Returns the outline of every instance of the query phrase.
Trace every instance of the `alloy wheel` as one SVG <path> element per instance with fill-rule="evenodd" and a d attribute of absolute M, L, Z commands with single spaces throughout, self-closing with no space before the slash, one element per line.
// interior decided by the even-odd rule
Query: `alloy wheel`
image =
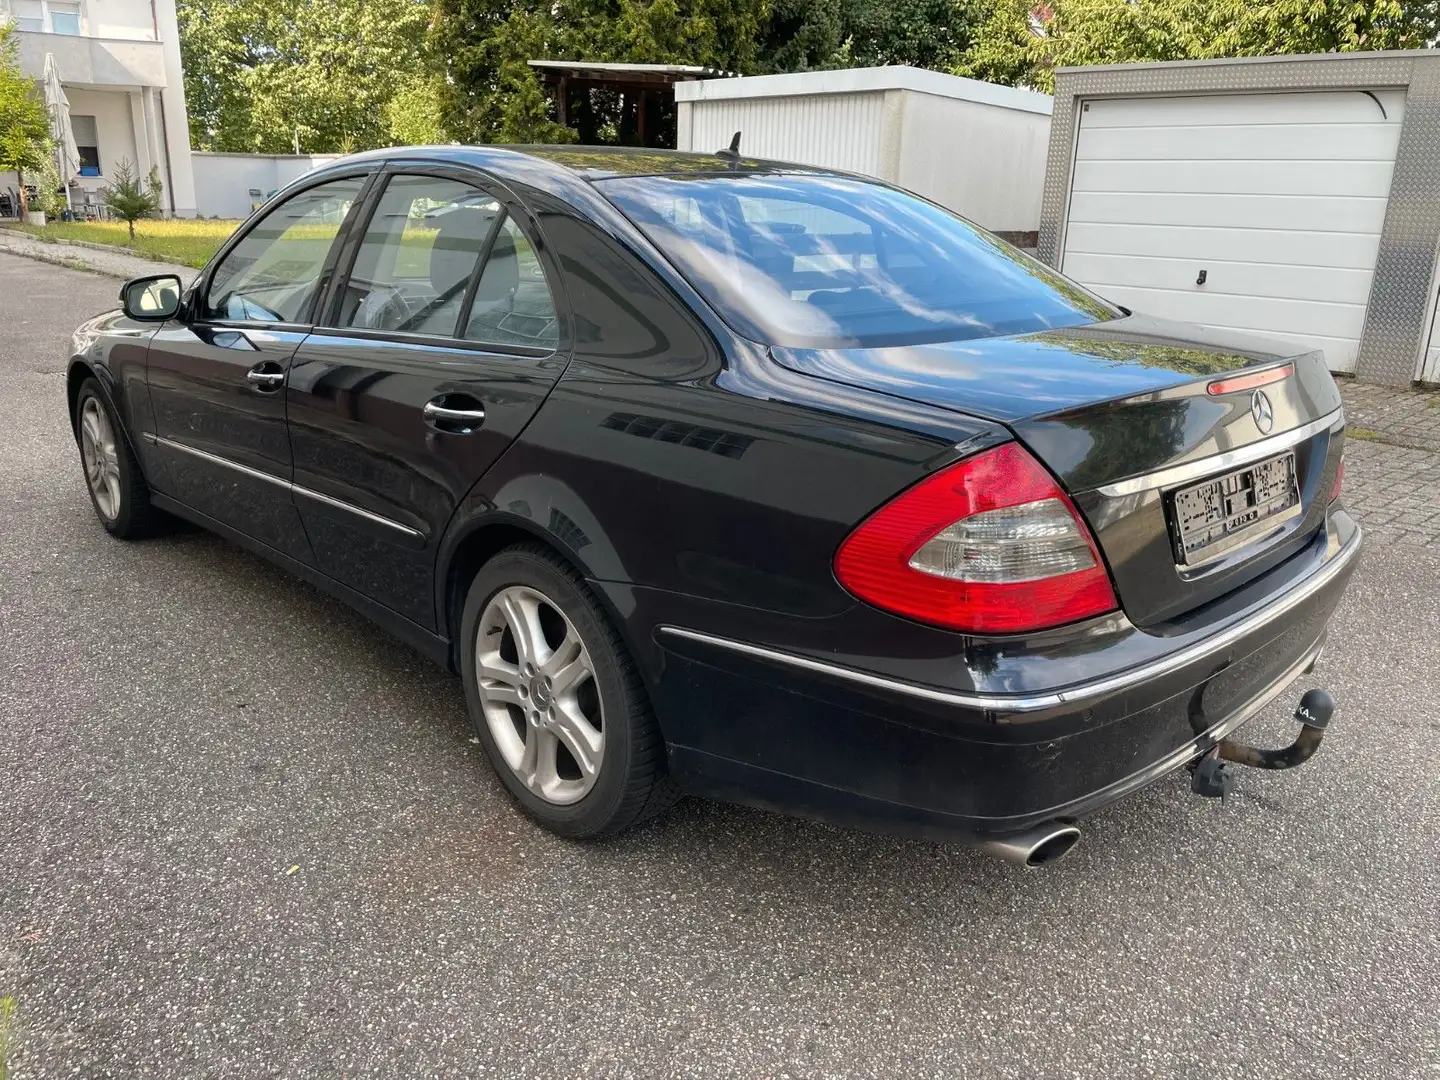
<path fill-rule="evenodd" d="M 81 410 L 80 427 L 82 456 L 87 482 L 101 516 L 107 521 L 114 521 L 119 514 L 122 498 L 117 447 L 114 431 L 107 415 L 98 398 L 91 396 L 86 399 Z"/>
<path fill-rule="evenodd" d="M 593 788 L 602 765 L 605 739 L 601 704 L 591 655 L 571 622 L 551 599 L 531 587 L 515 585 L 501 589 L 489 600 L 481 616 L 476 637 L 476 670 L 478 691 L 486 723 L 504 761 L 529 791 L 551 804 L 564 805 L 579 801 Z"/>

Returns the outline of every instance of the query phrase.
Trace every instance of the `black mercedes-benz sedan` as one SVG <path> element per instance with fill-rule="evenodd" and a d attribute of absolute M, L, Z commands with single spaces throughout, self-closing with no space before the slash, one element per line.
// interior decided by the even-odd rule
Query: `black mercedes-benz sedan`
<path fill-rule="evenodd" d="M 1296 747 L 1258 752 L 1230 735 L 1315 663 L 1360 547 L 1360 530 L 1340 502 L 1344 422 L 1339 395 L 1319 353 L 1130 314 L 931 202 L 867 178 L 741 157 L 608 149 L 447 147 L 382 151 L 341 159 L 282 190 L 237 231 L 188 289 L 169 276 L 128 282 L 119 309 L 77 330 L 68 380 L 71 419 L 96 513 L 112 535 L 132 539 L 184 517 L 259 553 L 346 601 L 463 678 L 474 725 L 500 779 L 530 816 L 565 837 L 606 835 L 664 810 L 684 791 L 985 847 L 1020 863 L 1052 860 L 1074 843 L 1078 818 L 1186 765 L 1199 793 L 1224 793 L 1226 762 L 1285 768 L 1313 752 L 1331 704 L 1308 698 Z"/>

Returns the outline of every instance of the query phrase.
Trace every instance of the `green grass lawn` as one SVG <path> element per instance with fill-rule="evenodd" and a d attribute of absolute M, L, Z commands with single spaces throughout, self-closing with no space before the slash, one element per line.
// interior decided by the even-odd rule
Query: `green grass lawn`
<path fill-rule="evenodd" d="M 147 258 L 201 269 L 241 222 L 232 220 L 182 219 L 149 219 L 137 222 L 134 243 L 129 240 L 127 226 L 122 222 L 50 222 L 43 226 L 20 224 L 5 226 L 45 240 L 76 240 L 112 246 Z M 270 258 L 290 262 L 312 262 L 318 268 L 339 227 L 336 223 L 292 224 L 284 234 L 291 243 L 274 246 L 257 262 L 257 270 Z M 413 222 L 402 234 L 400 249 L 390 273 L 397 278 L 427 279 L 429 275 L 430 252 L 437 230 Z M 295 241 L 316 242 L 320 247 L 307 253 Z"/>
<path fill-rule="evenodd" d="M 147 258 L 199 268 L 203 267 L 213 253 L 234 230 L 240 222 L 231 220 L 175 219 L 137 221 L 134 243 L 130 243 L 127 226 L 122 222 L 50 222 L 43 226 L 19 225 L 13 227 L 43 239 L 77 240 L 114 246 Z"/>

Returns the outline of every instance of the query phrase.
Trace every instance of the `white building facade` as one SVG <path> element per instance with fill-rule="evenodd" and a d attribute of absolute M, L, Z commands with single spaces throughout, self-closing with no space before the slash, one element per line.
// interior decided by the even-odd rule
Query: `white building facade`
<path fill-rule="evenodd" d="M 0 0 L 0 20 L 12 19 L 17 23 L 21 66 L 38 79 L 43 75 L 47 54 L 54 57 L 70 109 L 71 121 L 80 158 L 80 174 L 70 186 L 73 205 L 99 201 L 99 190 L 109 184 L 120 161 L 128 160 L 142 178 L 157 166 L 165 188 L 162 212 L 168 216 L 195 216 L 196 204 L 175 4 L 173 0 Z M 0 173 L 0 192 L 17 188 L 15 173 Z"/>

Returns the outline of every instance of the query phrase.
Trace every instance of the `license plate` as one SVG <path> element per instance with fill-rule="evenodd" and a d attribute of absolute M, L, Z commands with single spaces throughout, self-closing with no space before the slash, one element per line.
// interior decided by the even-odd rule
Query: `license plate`
<path fill-rule="evenodd" d="M 1180 561 L 1188 566 L 1222 554 L 1298 511 L 1299 495 L 1293 451 L 1177 491 L 1173 498 L 1172 511 Z"/>

